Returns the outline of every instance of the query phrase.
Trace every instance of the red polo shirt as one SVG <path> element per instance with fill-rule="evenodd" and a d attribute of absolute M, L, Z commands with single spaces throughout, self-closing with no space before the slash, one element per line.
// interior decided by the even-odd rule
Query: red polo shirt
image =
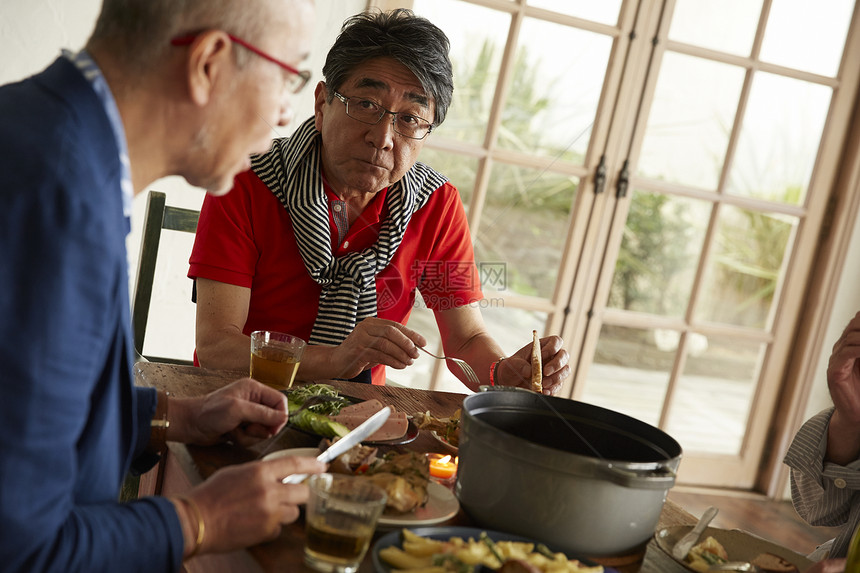
<path fill-rule="evenodd" d="M 308 340 L 317 315 L 320 287 L 307 273 L 296 242 L 290 216 L 279 200 L 251 170 L 238 175 L 231 192 L 221 197 L 206 196 L 201 211 L 188 276 L 205 278 L 252 289 L 248 317 L 243 330 L 245 334 L 262 329 L 287 332 Z M 376 276 L 378 317 L 406 324 L 415 301 L 415 288 L 419 289 L 428 307 L 434 310 L 443 310 L 482 300 L 482 295 L 466 218 L 458 192 L 449 182 L 434 192 L 426 204 L 412 216 L 401 243 L 390 264 Z M 339 199 L 326 188 L 330 200 L 329 220 L 335 257 L 374 245 L 387 213 L 384 190 L 378 194 L 340 240 L 331 205 Z M 375 367 L 372 374 L 374 384 L 385 384 L 384 367 Z"/>

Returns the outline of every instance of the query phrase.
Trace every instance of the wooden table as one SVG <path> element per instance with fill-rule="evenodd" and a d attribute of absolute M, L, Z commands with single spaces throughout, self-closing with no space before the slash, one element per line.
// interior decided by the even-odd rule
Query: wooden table
<path fill-rule="evenodd" d="M 222 466 L 251 461 L 259 457 L 260 451 L 230 444 L 202 447 L 170 443 L 167 454 L 159 467 L 141 477 L 141 495 L 159 492 L 166 496 L 181 493 L 201 482 Z M 284 527 L 279 538 L 271 542 L 228 554 L 200 555 L 185 563 L 187 572 L 252 572 L 311 571 L 303 562 L 304 524 L 302 519 Z M 166 390 L 179 397 L 200 395 L 222 386 L 244 374 L 240 372 L 229 372 L 157 363 L 138 362 L 134 369 L 136 384 Z M 346 394 L 362 399 L 376 398 L 406 413 L 430 411 L 437 417 L 445 417 L 454 413 L 461 405 L 464 395 L 396 387 L 382 387 L 338 381 L 326 381 Z M 595 559 L 624 573 L 637 570 L 643 573 L 684 573 L 688 572 L 657 547 L 652 538 L 643 552 L 618 559 Z M 657 528 L 695 523 L 696 518 L 671 501 L 666 501 Z M 278 448 L 316 446 L 319 439 L 289 428 L 278 440 Z M 441 452 L 443 447 L 428 433 L 421 431 L 416 441 L 392 448 L 400 451 Z M 445 524 L 471 525 L 469 518 L 462 512 Z M 360 567 L 360 573 L 371 573 L 374 568 L 367 557 Z"/>

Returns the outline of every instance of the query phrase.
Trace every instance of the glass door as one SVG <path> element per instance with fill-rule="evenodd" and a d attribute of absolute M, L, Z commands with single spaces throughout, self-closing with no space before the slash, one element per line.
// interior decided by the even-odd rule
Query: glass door
<path fill-rule="evenodd" d="M 407 5 L 440 26 L 451 37 L 456 96 L 446 121 L 427 143 L 420 159 L 447 174 L 460 190 L 468 213 L 486 296 L 482 311 L 495 336 L 510 353 L 527 343 L 530 331 L 562 333 L 576 369 L 563 394 L 629 414 L 668 431 L 685 448 L 678 483 L 745 488 L 753 485 L 781 385 L 820 230 L 827 224 L 827 207 L 857 90 L 860 49 L 854 0 L 837 0 L 813 6 L 800 0 L 690 0 L 589 2 L 584 0 L 416 0 Z M 389 376 L 411 386 L 457 389 L 443 365 L 429 362 Z M 418 308 L 410 324 L 432 338 L 435 328 L 430 311 Z"/>
<path fill-rule="evenodd" d="M 469 218 L 479 270 L 486 297 L 480 308 L 494 336 L 509 353 L 531 341 L 531 331 L 560 333 L 579 255 L 595 195 L 582 192 L 599 163 L 612 116 L 604 110 L 613 107 L 629 41 L 618 22 L 636 18 L 636 10 L 621 13 L 622 1 L 536 2 L 528 5 L 515 1 L 466 2 L 459 0 L 417 0 L 406 5 L 440 26 L 450 38 L 455 80 L 454 98 L 446 120 L 427 142 L 419 158 L 448 176 L 460 191 Z M 463 388 L 442 364 L 419 358 L 418 364 L 404 371 L 388 373 L 395 382 L 462 392 Z M 410 325 L 432 339 L 438 336 L 431 312 L 421 307 L 414 310 Z M 389 2 L 380 7 L 406 6 L 404 2 Z"/>
<path fill-rule="evenodd" d="M 572 396 L 616 409 L 663 428 L 683 445 L 685 456 L 679 475 L 679 483 L 749 488 L 755 481 L 802 300 L 821 223 L 836 174 L 829 150 L 843 140 L 847 121 L 839 110 L 853 107 L 858 75 L 844 63 L 845 44 L 855 8 L 853 1 L 831 2 L 814 8 L 802 1 L 679 0 L 667 3 L 653 38 L 655 46 L 641 95 L 641 112 L 625 144 L 629 179 L 624 192 L 616 192 L 601 259 L 592 263 L 597 270 L 566 330 L 583 341 Z M 816 37 L 815 47 L 798 39 Z"/>

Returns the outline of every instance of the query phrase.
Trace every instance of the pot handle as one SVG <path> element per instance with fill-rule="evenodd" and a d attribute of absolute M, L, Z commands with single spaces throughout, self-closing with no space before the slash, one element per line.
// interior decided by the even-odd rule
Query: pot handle
<path fill-rule="evenodd" d="M 599 466 L 597 473 L 620 486 L 629 487 L 639 489 L 668 489 L 673 486 L 677 475 L 675 471 L 667 467 L 662 467 L 642 473 L 613 466 L 610 462 L 610 464 Z"/>

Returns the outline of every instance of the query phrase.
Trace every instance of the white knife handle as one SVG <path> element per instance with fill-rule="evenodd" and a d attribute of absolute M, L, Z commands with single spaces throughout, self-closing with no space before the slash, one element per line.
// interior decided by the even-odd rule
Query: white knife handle
<path fill-rule="evenodd" d="M 391 406 L 386 406 L 374 414 L 357 427 L 337 441 L 315 458 L 325 463 L 330 463 L 339 455 L 347 451 L 352 447 L 371 435 L 383 425 L 390 415 L 392 410 Z M 282 479 L 282 483 L 287 484 L 297 484 L 304 480 L 309 474 L 292 474 Z"/>
<path fill-rule="evenodd" d="M 712 506 L 707 509 L 703 514 L 701 518 L 692 531 L 696 533 L 697 537 L 700 536 L 705 529 L 710 523 L 717 514 L 718 512 L 717 508 Z"/>

